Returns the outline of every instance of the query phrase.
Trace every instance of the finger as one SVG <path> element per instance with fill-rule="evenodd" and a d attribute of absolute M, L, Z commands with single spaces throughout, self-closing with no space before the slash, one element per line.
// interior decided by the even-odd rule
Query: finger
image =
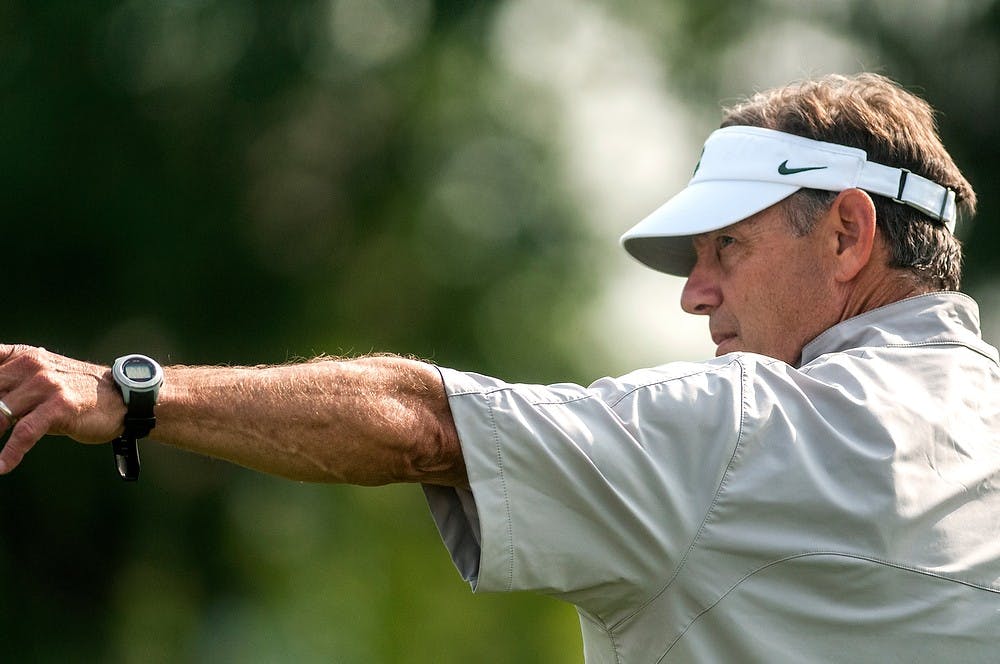
<path fill-rule="evenodd" d="M 2 399 L 0 399 L 0 425 L 2 425 L 0 432 L 4 431 L 15 424 L 18 418 L 10 406 Z"/>
<path fill-rule="evenodd" d="M 20 419 L 44 403 L 50 396 L 39 390 L 30 382 L 18 386 L 6 393 L 0 392 L 4 396 L 0 400 L 0 433 L 16 425 Z M 9 411 L 9 415 L 4 410 L 4 406 Z"/>
<path fill-rule="evenodd" d="M 47 425 L 39 409 L 31 412 L 16 423 L 6 444 L 0 454 L 0 475 L 7 474 L 19 465 L 25 455 L 38 441 L 47 430 Z"/>
<path fill-rule="evenodd" d="M 44 402 L 46 394 L 34 394 L 30 387 L 23 386 L 7 394 L 0 401 L 9 408 L 13 417 L 11 422 L 1 413 L 0 417 L 7 423 L 4 429 L 11 428 L 10 436 L 0 453 L 0 475 L 6 474 L 19 465 L 24 456 L 48 430 L 55 410 L 54 406 Z"/>

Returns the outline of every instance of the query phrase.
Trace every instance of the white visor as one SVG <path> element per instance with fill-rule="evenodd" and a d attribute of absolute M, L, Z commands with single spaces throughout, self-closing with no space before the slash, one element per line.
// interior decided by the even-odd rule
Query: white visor
<path fill-rule="evenodd" d="M 707 140 L 693 177 L 685 188 L 623 235 L 620 241 L 627 252 L 645 265 L 668 274 L 687 276 L 694 265 L 692 236 L 726 227 L 749 217 L 779 202 L 802 187 L 837 192 L 852 188 L 858 188 L 911 206 L 943 224 L 953 233 L 956 220 L 955 192 L 905 169 L 895 168 L 868 161 L 865 150 L 811 139 L 769 129 L 745 126 L 731 126 L 714 131 Z"/>

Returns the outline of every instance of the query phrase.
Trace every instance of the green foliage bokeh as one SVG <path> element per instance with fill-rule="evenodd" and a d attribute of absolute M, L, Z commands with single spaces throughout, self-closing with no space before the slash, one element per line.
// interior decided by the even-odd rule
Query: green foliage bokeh
<path fill-rule="evenodd" d="M 580 202 L 563 186 L 554 134 L 561 121 L 551 98 L 498 67 L 489 28 L 505 3 L 200 0 L 104 2 L 14 2 L 0 8 L 0 190 L 3 202 L 3 341 L 30 343 L 105 364 L 123 352 L 143 351 L 172 363 L 249 364 L 283 362 L 298 357 L 392 351 L 521 381 L 590 380 L 603 358 L 574 336 L 567 316 L 600 286 L 592 258 L 615 243 L 581 221 Z M 416 486 L 366 489 L 295 484 L 147 444 L 141 482 L 125 486 L 114 477 L 110 450 L 45 439 L 16 472 L 0 481 L 0 610 L 5 655 L 13 661 L 216 662 L 577 662 L 582 658 L 576 619 L 571 608 L 538 597 L 473 596 L 451 567 Z M 994 163 L 977 158 L 1000 144 L 1000 128 L 989 112 L 998 93 L 1000 10 L 985 2 L 960 41 L 948 33 L 908 40 L 882 3 L 844 2 L 837 13 L 815 12 L 819 4 L 801 3 L 799 19 L 831 23 L 880 53 L 882 69 L 907 85 L 921 85 L 941 116 L 945 140 L 982 194 L 980 221 L 967 232 L 969 285 L 981 287 L 997 275 L 997 207 L 986 187 L 996 179 Z M 719 57 L 728 42 L 793 9 L 778 2 L 602 3 L 651 44 L 693 112 L 710 115 L 727 90 Z M 393 39 L 377 40 L 366 32 L 377 18 Z"/>

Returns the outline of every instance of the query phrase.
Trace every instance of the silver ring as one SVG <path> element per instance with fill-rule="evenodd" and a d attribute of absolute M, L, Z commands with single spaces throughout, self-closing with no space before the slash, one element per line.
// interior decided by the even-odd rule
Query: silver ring
<path fill-rule="evenodd" d="M 0 411 L 8 420 L 11 427 L 16 423 L 18 419 L 13 413 L 7 404 L 0 398 Z"/>

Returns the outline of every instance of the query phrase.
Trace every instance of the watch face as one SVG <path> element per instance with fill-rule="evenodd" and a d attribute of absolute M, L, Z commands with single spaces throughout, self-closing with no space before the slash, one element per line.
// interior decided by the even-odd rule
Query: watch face
<path fill-rule="evenodd" d="M 151 358 L 138 354 L 133 354 L 117 358 L 112 368 L 112 375 L 115 382 L 121 390 L 126 404 L 130 403 L 130 392 L 136 392 L 151 393 L 155 397 L 163 380 L 163 373 L 161 367 Z"/>
<path fill-rule="evenodd" d="M 151 380 L 155 374 L 154 366 L 144 358 L 131 358 L 122 365 L 122 373 L 128 378 L 137 382 L 145 382 Z"/>

